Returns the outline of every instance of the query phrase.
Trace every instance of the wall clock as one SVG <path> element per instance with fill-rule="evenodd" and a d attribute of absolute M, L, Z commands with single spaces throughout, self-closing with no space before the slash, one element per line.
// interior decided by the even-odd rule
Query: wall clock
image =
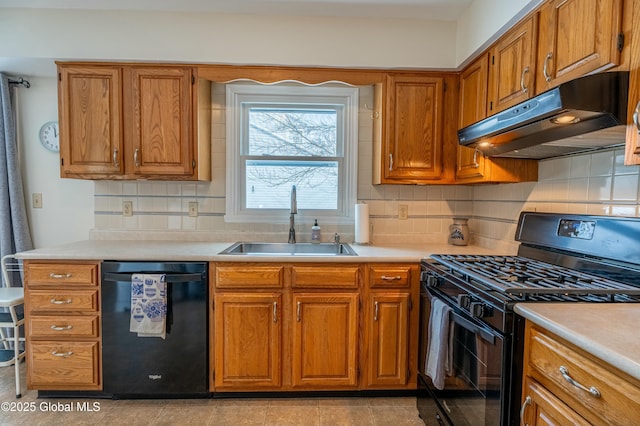
<path fill-rule="evenodd" d="M 53 152 L 59 152 L 59 131 L 58 122 L 51 121 L 42 125 L 40 129 L 39 135 L 40 141 L 43 146 L 49 150 Z"/>

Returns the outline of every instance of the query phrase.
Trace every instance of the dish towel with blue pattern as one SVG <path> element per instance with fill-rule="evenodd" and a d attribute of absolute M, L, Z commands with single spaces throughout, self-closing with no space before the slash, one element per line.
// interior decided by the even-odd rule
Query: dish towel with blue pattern
<path fill-rule="evenodd" d="M 131 307 L 130 332 L 138 333 L 138 337 L 155 337 L 166 338 L 166 316 L 167 312 L 166 283 L 166 274 L 132 274 L 131 295 Z"/>

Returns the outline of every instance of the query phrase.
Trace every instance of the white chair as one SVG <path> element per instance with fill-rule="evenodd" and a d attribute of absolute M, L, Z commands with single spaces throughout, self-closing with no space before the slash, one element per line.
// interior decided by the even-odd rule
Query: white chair
<path fill-rule="evenodd" d="M 21 397 L 21 390 L 19 364 L 21 359 L 25 357 L 25 351 L 20 349 L 20 343 L 25 341 L 24 337 L 20 337 L 20 326 L 24 324 L 24 315 L 23 311 L 24 301 L 24 288 L 20 285 L 23 275 L 22 263 L 16 259 L 13 255 L 6 255 L 1 260 L 1 266 L 4 283 L 4 287 L 0 287 L 0 308 L 5 308 L 0 314 L 0 367 L 14 365 L 15 369 L 16 395 L 17 399 Z M 12 329 L 12 333 L 7 333 L 8 329 Z"/>

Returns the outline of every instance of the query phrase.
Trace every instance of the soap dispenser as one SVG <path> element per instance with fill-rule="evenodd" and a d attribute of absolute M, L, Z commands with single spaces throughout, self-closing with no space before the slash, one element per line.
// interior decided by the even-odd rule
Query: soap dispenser
<path fill-rule="evenodd" d="M 311 242 L 314 243 L 320 243 L 321 239 L 321 234 L 320 236 L 321 228 L 318 224 L 317 219 L 316 218 L 313 227 L 312 225 Z"/>

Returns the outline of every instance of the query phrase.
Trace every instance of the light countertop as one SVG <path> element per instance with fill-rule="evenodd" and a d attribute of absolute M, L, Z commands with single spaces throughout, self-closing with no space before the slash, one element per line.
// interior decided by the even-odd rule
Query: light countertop
<path fill-rule="evenodd" d="M 518 303 L 515 307 L 515 312 L 534 323 L 571 343 L 589 353 L 635 378 L 640 380 L 640 335 L 637 330 L 640 325 L 640 305 L 633 303 Z"/>
<path fill-rule="evenodd" d="M 445 244 L 407 244 L 400 246 L 381 246 L 349 244 L 359 256 L 332 256 L 252 255 L 220 255 L 219 253 L 235 242 L 205 242 L 126 240 L 87 240 L 56 246 L 36 249 L 19 253 L 15 256 L 21 259 L 81 260 L 156 261 L 233 261 L 256 262 L 326 262 L 339 263 L 362 262 L 417 262 L 434 254 L 447 254 L 451 253 L 470 254 L 509 254 L 507 253 L 497 253 L 493 250 L 478 246 L 456 246 Z"/>

